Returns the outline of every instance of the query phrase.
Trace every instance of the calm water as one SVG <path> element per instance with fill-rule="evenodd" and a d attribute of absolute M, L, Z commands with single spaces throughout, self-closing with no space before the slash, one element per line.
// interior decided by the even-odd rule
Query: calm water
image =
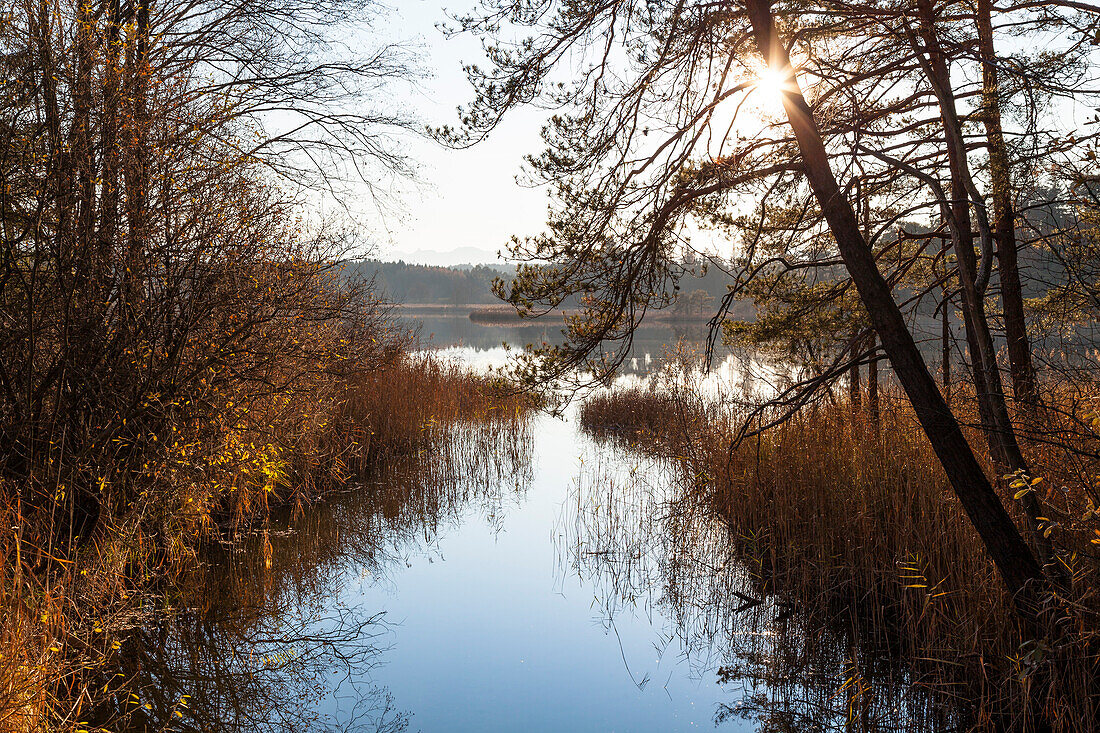
<path fill-rule="evenodd" d="M 138 636 L 124 673 L 140 679 L 167 701 L 151 715 L 188 730 L 568 731 L 804 730 L 842 727 L 846 701 L 836 693 L 855 661 L 843 636 L 815 635 L 814 656 L 806 659 L 798 648 L 789 666 L 772 621 L 785 610 L 772 599 L 755 599 L 751 580 L 728 551 L 728 530 L 704 513 L 684 511 L 673 467 L 581 434 L 572 411 L 563 419 L 538 415 L 522 431 L 487 433 L 460 427 L 439 460 L 387 475 L 274 526 L 236 550 L 217 552 L 198 571 L 196 598 L 179 598 L 180 613 Z M 500 342 L 520 344 L 545 336 L 527 329 L 484 327 L 450 318 L 424 323 L 433 347 L 478 369 L 501 364 L 508 357 Z M 680 336 L 669 328 L 643 331 L 625 379 L 644 379 L 659 366 L 664 347 Z M 865 695 L 866 710 L 884 708 L 905 727 L 903 676 L 888 670 L 885 698 Z M 741 359 L 723 353 L 714 381 L 745 380 Z M 167 703 L 185 693 L 191 696 L 187 717 L 177 721 Z"/>
<path fill-rule="evenodd" d="M 489 509 L 475 501 L 437 533 L 429 533 L 382 579 L 369 574 L 347 584 L 340 597 L 348 604 L 386 612 L 391 646 L 370 678 L 387 689 L 399 707 L 410 712 L 409 729 L 428 731 L 622 731 L 711 729 L 718 706 L 738 698 L 738 689 L 720 685 L 706 658 L 684 645 L 657 588 L 646 588 L 636 603 L 623 603 L 601 576 L 582 562 L 603 548 L 590 547 L 592 536 L 578 536 L 577 502 L 585 498 L 596 465 L 604 478 L 637 468 L 657 490 L 671 482 L 660 467 L 600 445 L 580 434 L 571 411 L 564 420 L 540 415 L 531 426 L 531 469 L 520 485 L 506 486 L 505 499 Z M 458 319 L 436 319 L 425 322 L 423 332 L 450 357 L 481 367 L 504 362 L 503 340 L 515 345 L 556 337 L 556 329 L 483 327 Z M 644 332 L 626 373 L 644 374 L 658 367 L 663 348 L 679 337 L 669 328 Z"/>
<path fill-rule="evenodd" d="M 399 705 L 413 713 L 410 727 L 427 731 L 541 730 L 587 730 L 594 731 L 681 730 L 710 725 L 717 703 L 731 697 L 674 642 L 671 622 L 653 598 L 610 615 L 605 591 L 573 569 L 567 528 L 583 459 L 596 460 L 597 450 L 577 434 L 573 424 L 542 417 L 532 427 L 535 439 L 531 480 L 502 503 L 499 515 L 489 516 L 479 506 L 463 511 L 454 523 L 409 552 L 385 583 L 369 576 L 347 586 L 342 595 L 347 603 L 385 611 L 392 624 L 392 647 L 372 677 L 389 690 Z"/>

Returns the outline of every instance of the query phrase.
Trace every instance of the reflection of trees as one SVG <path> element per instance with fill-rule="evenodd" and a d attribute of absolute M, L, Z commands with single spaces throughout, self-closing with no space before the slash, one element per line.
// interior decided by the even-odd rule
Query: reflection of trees
<path fill-rule="evenodd" d="M 124 641 L 118 665 L 108 669 L 99 687 L 112 691 L 90 722 L 112 730 L 252 731 L 257 730 L 314 730 L 399 731 L 407 729 L 408 716 L 400 712 L 386 690 L 365 683 L 367 673 L 380 661 L 387 629 L 383 615 L 345 605 L 339 598 L 347 580 L 365 570 L 378 577 L 418 543 L 429 543 L 473 508 L 497 523 L 512 495 L 504 486 L 522 494 L 531 477 L 530 438 L 525 429 L 502 422 L 498 425 L 460 426 L 430 456 L 424 455 L 299 513 L 274 518 L 268 526 L 234 542 L 209 546 L 190 576 L 175 585 L 163 608 L 152 614 L 158 621 L 136 628 Z M 338 717 L 320 707 L 323 700 L 333 700 Z"/>
<path fill-rule="evenodd" d="M 674 321 L 669 323 L 669 327 L 673 335 L 674 343 L 681 343 L 689 345 L 697 349 L 701 352 L 705 347 L 708 341 L 709 333 L 709 326 L 704 322 L 701 323 L 689 321 L 685 322 L 679 321 Z"/>
<path fill-rule="evenodd" d="M 375 643 L 384 629 L 379 618 L 348 609 L 329 611 L 317 606 L 270 609 L 223 609 L 204 615 L 187 613 L 136 633 L 126 643 L 129 648 L 118 671 L 127 678 L 117 698 L 118 728 L 130 730 L 291 730 L 297 728 L 331 728 L 334 722 L 317 710 L 317 701 L 367 672 L 382 651 Z M 361 730 L 396 731 L 405 729 L 406 717 L 395 709 L 384 689 L 351 689 L 352 703 Z"/>
<path fill-rule="evenodd" d="M 419 324 L 421 336 L 431 336 L 430 342 L 437 347 L 458 345 L 483 350 L 500 347 L 503 342 L 518 348 L 528 344 L 562 344 L 564 339 L 562 332 L 564 325 L 561 319 L 529 322 L 524 321 L 487 325 L 472 322 L 465 316 L 440 317 L 431 315 L 407 320 Z M 659 368 L 661 356 L 681 343 L 702 353 L 706 346 L 709 331 L 705 322 L 653 320 L 636 331 L 630 355 L 621 370 L 626 373 L 643 374 Z M 730 349 L 718 343 L 717 352 L 723 356 Z M 637 364 L 632 366 L 631 359 L 637 359 Z M 648 363 L 645 358 L 647 354 L 651 357 Z"/>
<path fill-rule="evenodd" d="M 934 698 L 913 674 L 910 662 L 891 650 L 882 633 L 852 608 L 808 608 L 770 588 L 766 557 L 736 554 L 747 543 L 733 541 L 734 530 L 718 519 L 701 495 L 677 489 L 679 470 L 672 461 L 636 455 L 628 456 L 627 463 L 595 457 L 586 461 L 560 529 L 561 566 L 570 568 L 593 587 L 609 625 L 620 611 L 658 608 L 671 619 L 670 636 L 675 638 L 695 675 L 716 675 L 719 683 L 740 689 L 739 698 L 715 711 L 716 724 L 739 719 L 754 721 L 761 731 L 850 730 L 864 731 L 953 730 L 965 713 L 955 701 Z"/>

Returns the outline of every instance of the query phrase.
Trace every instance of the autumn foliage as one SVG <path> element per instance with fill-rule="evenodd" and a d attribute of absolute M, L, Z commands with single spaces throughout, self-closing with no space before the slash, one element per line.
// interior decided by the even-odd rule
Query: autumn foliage
<path fill-rule="evenodd" d="M 150 597 L 194 561 L 202 543 L 262 523 L 273 506 L 303 504 L 367 471 L 388 455 L 427 449 L 439 436 L 438 421 L 477 418 L 470 403 L 492 388 L 488 381 L 408 355 L 410 335 L 392 325 L 370 282 L 353 278 L 342 265 L 353 239 L 332 221 L 303 217 L 294 161 L 327 160 L 371 142 L 358 113 L 335 118 L 319 106 L 350 93 L 354 80 L 399 75 L 400 67 L 383 57 L 328 67 L 321 25 L 271 30 L 292 7 L 172 6 L 32 2 L 0 10 L 0 512 L 4 529 L 0 536 L 0 730 L 83 729 L 93 712 L 106 721 L 125 697 L 97 677 Z M 290 131 L 272 132 L 262 115 L 275 109 L 310 120 Z M 321 23 L 327 11 L 311 2 L 298 9 Z M 398 164 L 375 146 L 382 163 Z M 502 394 L 501 407 L 517 407 Z"/>

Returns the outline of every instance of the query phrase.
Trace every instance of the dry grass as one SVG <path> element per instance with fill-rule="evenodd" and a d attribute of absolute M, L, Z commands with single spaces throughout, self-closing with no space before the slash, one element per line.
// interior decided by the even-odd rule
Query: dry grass
<path fill-rule="evenodd" d="M 468 316 L 471 321 L 483 325 L 510 325 L 531 323 L 529 321 L 521 318 L 514 307 L 506 304 L 491 304 L 472 307 L 469 312 Z M 567 316 L 576 313 L 575 309 L 558 309 L 540 317 L 539 324 L 558 319 L 563 319 Z"/>
<path fill-rule="evenodd" d="M 1100 527 L 1087 487 L 1054 443 L 1030 447 L 1036 474 L 1045 478 L 1042 496 L 1048 515 L 1058 522 L 1051 532 L 1075 578 L 1063 601 L 1069 617 L 1043 641 L 1027 640 L 1007 604 L 1002 585 L 904 399 L 885 397 L 879 426 L 841 401 L 807 408 L 786 423 L 731 448 L 731 434 L 742 416 L 706 405 L 688 391 L 665 392 L 636 389 L 596 397 L 582 409 L 582 425 L 595 432 L 627 434 L 635 445 L 678 460 L 689 497 L 726 524 L 737 558 L 748 570 L 758 593 L 799 609 L 803 647 L 839 622 L 863 645 L 887 651 L 904 666 L 906 677 L 966 714 L 952 723 L 970 729 L 1003 728 L 1032 731 L 1043 718 L 1059 730 L 1092 731 L 1100 724 L 1099 673 L 1100 563 L 1095 542 Z M 793 657 L 770 653 L 760 641 L 767 674 L 779 681 L 801 673 L 779 668 Z M 1004 502 L 1016 512 L 1012 492 L 1002 488 Z M 970 440 L 980 454 L 984 444 L 973 434 Z"/>
<path fill-rule="evenodd" d="M 102 670 L 117 666 L 122 645 L 132 629 L 149 625 L 168 593 L 178 595 L 195 564 L 200 547 L 208 540 L 250 536 L 249 528 L 266 526 L 273 512 L 285 507 L 296 513 L 332 489 L 369 478 L 395 464 L 453 452 L 448 436 L 458 429 L 479 432 L 478 440 L 492 440 L 522 424 L 532 404 L 493 378 L 473 374 L 452 363 L 395 350 L 381 361 L 297 394 L 230 400 L 194 430 L 205 439 L 193 439 L 190 425 L 173 426 L 174 444 L 150 458 L 140 476 L 107 474 L 105 481 L 129 481 L 138 499 L 126 507 L 106 507 L 94 535 L 85 543 L 57 545 L 53 515 L 25 511 L 16 503 L 1 507 L 0 550 L 6 560 L 0 583 L 0 731 L 85 730 L 94 710 L 125 699 L 126 680 L 102 680 Z"/>
<path fill-rule="evenodd" d="M 400 354 L 381 368 L 358 378 L 349 385 L 330 434 L 337 445 L 336 453 L 344 452 L 349 469 L 354 473 L 362 473 L 380 461 L 402 454 L 416 453 L 437 438 L 441 428 L 458 423 L 503 423 L 514 419 L 534 406 L 529 398 L 516 392 L 503 380 L 474 374 L 459 365 L 429 357 L 415 358 Z"/>
<path fill-rule="evenodd" d="M 685 433 L 703 433 L 715 416 L 714 410 L 698 399 L 684 394 L 675 394 L 657 388 L 636 386 L 627 389 L 605 390 L 592 395 L 581 406 L 579 416 L 582 428 L 588 431 L 646 451 L 674 449 Z"/>

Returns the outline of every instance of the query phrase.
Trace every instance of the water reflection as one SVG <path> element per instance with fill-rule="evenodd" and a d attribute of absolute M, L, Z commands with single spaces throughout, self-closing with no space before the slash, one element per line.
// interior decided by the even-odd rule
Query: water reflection
<path fill-rule="evenodd" d="M 411 326 L 417 326 L 426 346 L 454 354 L 461 353 L 464 360 L 471 356 L 483 363 L 487 355 L 493 355 L 494 364 L 503 364 L 508 356 L 503 344 L 513 350 L 522 349 L 525 345 L 546 343 L 559 344 L 565 340 L 561 332 L 564 325 L 559 321 L 535 324 L 520 321 L 488 325 L 471 321 L 464 312 L 445 315 L 419 315 L 414 319 L 408 316 L 404 321 Z M 622 374 L 629 376 L 644 376 L 661 371 L 664 353 L 676 348 L 679 343 L 703 353 L 709 332 L 705 323 L 648 322 L 636 331 L 631 352 L 622 367 Z M 726 347 L 718 345 L 716 355 L 720 361 L 731 352 Z"/>
<path fill-rule="evenodd" d="M 506 730 L 669 731 L 718 725 L 734 730 L 922 730 L 958 721 L 956 714 L 927 698 L 895 657 L 865 641 L 857 618 L 793 605 L 768 584 L 766 565 L 736 554 L 730 528 L 714 517 L 697 493 L 684 491 L 681 464 L 584 436 L 570 415 L 564 421 L 544 416 L 514 431 L 459 426 L 434 451 L 295 515 L 280 516 L 239 543 L 210 546 L 190 577 L 173 591 L 172 608 L 126 640 L 121 664 L 104 683 L 115 691 L 112 707 L 97 713 L 99 724 L 111 730 L 249 731 L 254 730 L 459 731 Z M 714 397 L 772 393 L 791 376 L 778 361 L 726 350 L 708 375 L 697 371 L 705 333 L 699 328 L 677 355 L 675 375 Z M 555 336 L 556 328 L 484 327 L 463 318 L 427 319 L 422 332 L 447 354 L 479 369 L 500 366 L 508 357 L 502 341 L 517 345 Z M 622 382 L 651 381 L 682 334 L 659 324 L 641 330 Z"/>
<path fill-rule="evenodd" d="M 89 722 L 114 731 L 192 731 L 343 730 L 393 732 L 406 730 L 410 719 L 384 687 L 373 682 L 373 670 L 384 661 L 395 633 L 384 611 L 348 602 L 347 589 L 357 578 L 380 584 L 405 564 L 409 555 L 424 550 L 474 510 L 491 526 L 502 522 L 509 507 L 522 500 L 531 478 L 529 432 L 523 423 L 504 427 L 460 425 L 428 455 L 416 456 L 365 483 L 297 512 L 287 511 L 248 536 L 206 548 L 194 571 L 174 587 L 170 607 L 151 614 L 155 622 L 140 624 L 125 638 L 118 665 L 105 672 L 104 689 L 114 692 Z"/>
<path fill-rule="evenodd" d="M 559 525 L 559 565 L 591 588 L 605 625 L 612 629 L 618 618 L 641 612 L 671 620 L 665 645 L 684 657 L 695 675 L 719 682 L 730 695 L 713 708 L 715 726 L 739 725 L 766 732 L 823 731 L 919 731 L 967 729 L 964 702 L 934 698 L 909 669 L 904 660 L 883 643 L 881 629 L 870 628 L 855 609 L 805 608 L 773 586 L 767 571 L 767 558 L 735 550 L 746 545 L 696 491 L 684 491 L 684 469 L 678 461 L 644 454 L 626 462 L 595 450 L 579 475 Z"/>

